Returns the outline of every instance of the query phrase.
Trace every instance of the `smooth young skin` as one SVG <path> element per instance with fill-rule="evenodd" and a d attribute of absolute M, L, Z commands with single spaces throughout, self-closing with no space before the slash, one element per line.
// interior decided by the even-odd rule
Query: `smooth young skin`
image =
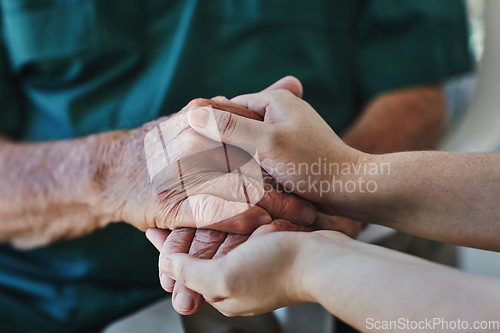
<path fill-rule="evenodd" d="M 440 318 L 448 321 L 467 320 L 471 326 L 474 321 L 489 320 L 498 320 L 498 309 L 500 305 L 500 282 L 494 279 L 473 275 L 384 248 L 355 241 L 340 233 L 329 231 L 320 231 L 311 233 L 280 232 L 252 238 L 223 257 L 212 260 L 197 259 L 185 254 L 177 254 L 166 257 L 160 264 L 161 272 L 202 294 L 209 303 L 227 316 L 261 314 L 283 306 L 304 302 L 317 302 L 341 319 L 361 331 L 381 331 L 366 325 L 368 317 L 378 321 L 397 320 L 403 318 L 420 321 L 425 319 Z M 428 327 L 416 331 L 429 332 Z M 437 331 L 446 331 L 437 326 Z"/>
<path fill-rule="evenodd" d="M 500 303 L 500 282 L 493 279 L 471 275 L 382 248 L 357 242 L 336 233 L 323 231 L 315 233 L 278 233 L 255 238 L 241 245 L 222 258 L 210 261 L 179 254 L 164 257 L 160 264 L 160 271 L 203 295 L 207 301 L 226 315 L 252 315 L 269 311 L 282 306 L 308 301 L 318 302 L 338 317 L 361 330 L 368 330 L 367 319 L 375 321 L 411 319 L 441 318 L 448 321 L 464 321 L 496 320 Z M 326 195 L 312 191 L 295 193 L 353 219 L 385 225 L 420 236 L 451 243 L 499 251 L 500 209 L 495 203 L 500 191 L 500 153 L 468 154 L 429 152 L 397 153 L 385 155 L 370 155 L 350 148 L 335 135 L 308 104 L 283 90 L 238 97 L 232 100 L 253 110 L 265 118 L 263 124 L 215 110 L 193 109 L 189 116 L 190 124 L 200 133 L 215 140 L 215 133 L 225 142 L 245 149 L 251 141 L 258 152 L 261 165 L 280 182 L 297 182 L 304 180 L 300 174 L 274 174 L 276 163 L 316 162 L 319 156 L 333 162 L 391 164 L 390 174 L 362 175 L 364 181 L 375 180 L 379 186 L 374 194 L 358 191 L 348 195 L 333 191 Z M 206 117 L 215 117 L 217 126 L 206 126 Z M 353 180 L 353 175 L 336 173 L 344 181 Z M 318 181 L 328 180 L 332 175 L 315 175 Z"/>
<path fill-rule="evenodd" d="M 294 192 L 322 206 L 323 210 L 362 222 L 380 224 L 417 236 L 454 244 L 500 251 L 500 206 L 496 204 L 500 193 L 500 153 L 468 154 L 437 152 L 409 152 L 380 155 L 372 155 L 350 148 L 334 133 L 309 104 L 286 91 L 277 90 L 233 98 L 233 102 L 246 106 L 264 118 L 264 123 L 242 118 L 219 110 L 193 109 L 189 115 L 189 122 L 196 131 L 212 139 L 221 138 L 223 142 L 245 148 L 250 142 L 257 150 L 261 165 L 280 183 L 298 184 L 309 176 L 314 181 L 331 182 L 332 176 L 344 183 L 350 181 L 376 182 L 377 186 L 375 193 L 363 192 L 356 186 L 356 191 L 349 193 L 336 184 L 335 189 L 323 194 L 318 191 L 303 191 L 297 186 Z M 358 174 L 324 173 L 311 175 L 283 173 L 277 172 L 277 164 L 302 162 L 310 166 L 320 158 L 332 163 L 348 163 L 355 166 L 390 164 L 390 173 L 371 174 L 362 172 Z M 203 125 L 209 117 L 215 117 L 217 126 Z"/>
<path fill-rule="evenodd" d="M 189 228 L 182 228 L 171 231 L 154 228 L 146 230 L 146 235 L 153 245 L 160 251 L 159 262 L 165 257 L 178 253 L 186 253 L 194 257 L 202 259 L 208 259 L 221 257 L 250 238 L 269 233 L 281 231 L 310 232 L 316 230 L 332 230 L 340 232 L 354 238 L 358 233 L 358 228 L 355 223 L 320 213 L 312 226 L 304 227 L 285 220 L 279 219 L 258 228 L 250 235 L 227 233 L 213 230 Z M 197 311 L 204 301 L 203 296 L 160 272 L 160 284 L 165 291 L 172 292 L 172 303 L 177 312 L 183 315 L 188 315 Z"/>

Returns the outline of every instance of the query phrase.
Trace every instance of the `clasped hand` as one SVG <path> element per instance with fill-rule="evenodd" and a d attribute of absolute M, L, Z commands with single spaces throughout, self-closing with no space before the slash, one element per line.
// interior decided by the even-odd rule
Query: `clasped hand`
<path fill-rule="evenodd" d="M 310 226 L 316 216 L 311 204 L 277 184 L 271 176 L 256 163 L 261 161 L 255 153 L 262 149 L 262 142 L 256 150 L 250 142 L 231 142 L 234 146 L 216 144 L 227 139 L 233 128 L 231 115 L 242 116 L 260 122 L 265 115 L 221 98 L 210 100 L 194 100 L 176 116 L 186 117 L 189 113 L 189 123 L 193 123 L 192 110 L 224 110 L 229 116 L 218 114 L 213 125 L 221 135 L 203 133 L 196 126 L 192 128 L 214 140 L 205 139 L 190 128 L 171 133 L 166 121 L 148 126 L 149 131 L 145 138 L 145 150 L 150 179 L 156 192 L 161 198 L 155 211 L 172 211 L 172 206 L 184 214 L 175 214 L 176 219 L 165 225 L 148 225 L 147 237 L 160 252 L 160 259 L 175 253 L 186 253 L 201 259 L 219 258 L 250 238 L 275 231 L 311 231 L 319 229 L 329 229 L 341 231 L 355 237 L 361 229 L 361 224 L 339 217 L 318 213 L 315 224 Z M 181 314 L 193 314 L 203 302 L 202 296 L 160 272 L 160 283 L 165 290 L 172 293 L 174 308 Z M 284 89 L 291 95 L 300 95 L 302 88 L 296 79 L 284 78 L 264 91 L 279 92 Z M 171 142 L 181 138 L 190 153 L 179 156 L 167 151 L 165 142 Z M 266 159 L 273 158 L 269 151 L 262 150 Z M 307 194 L 298 193 L 307 199 L 316 199 Z M 231 165 L 239 172 L 233 173 L 227 168 Z M 163 136 L 163 140 L 158 138 L 163 133 L 170 133 Z M 181 137 L 188 133 L 188 141 Z M 162 169 L 157 165 L 168 165 Z M 207 207 L 212 207 L 212 211 L 206 211 Z M 195 211 L 203 206 L 203 211 Z"/>

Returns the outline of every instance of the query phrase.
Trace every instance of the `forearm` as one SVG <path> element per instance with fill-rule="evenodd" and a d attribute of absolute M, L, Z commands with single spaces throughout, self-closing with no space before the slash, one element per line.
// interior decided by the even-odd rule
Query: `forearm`
<path fill-rule="evenodd" d="M 498 213 L 492 212 L 494 208 L 495 181 L 492 177 L 494 164 L 490 164 L 490 171 L 486 175 L 480 171 L 481 165 L 491 163 L 475 157 L 463 161 L 459 155 L 451 156 L 416 153 L 412 155 L 399 154 L 386 156 L 376 161 L 379 165 L 377 176 L 364 175 L 366 182 L 373 181 L 377 188 L 377 195 L 372 195 L 367 199 L 378 199 L 363 209 L 358 203 L 349 214 L 360 217 L 362 221 L 384 225 L 419 236 L 461 245 L 492 248 L 494 240 L 486 240 L 487 236 L 493 238 L 494 223 L 500 219 Z M 344 141 L 352 147 L 364 152 L 379 154 L 402 151 L 432 149 L 437 145 L 444 126 L 446 111 L 445 99 L 441 87 L 421 87 L 395 92 L 380 96 L 369 104 L 357 122 L 343 137 Z M 360 161 L 362 166 L 369 166 L 369 159 Z M 437 163 L 433 163 L 435 156 L 440 156 Z M 486 186 L 491 190 L 488 194 L 484 192 Z M 380 163 L 384 163 L 389 167 L 384 169 Z M 471 187 L 479 182 L 485 185 Z M 354 177 L 353 181 L 359 181 L 359 177 Z M 478 177 L 479 171 L 483 178 Z"/>
<path fill-rule="evenodd" d="M 477 320 L 498 320 L 498 307 L 500 303 L 500 283 L 493 279 L 472 275 L 379 247 L 352 241 L 347 244 L 339 244 L 327 239 L 317 242 L 316 248 L 331 255 L 318 255 L 318 251 L 303 259 L 303 272 L 308 272 L 302 283 L 309 289 L 311 300 L 321 304 L 332 313 L 362 331 L 379 331 L 382 327 L 369 327 L 376 321 L 396 321 L 400 318 L 418 321 L 436 318 L 452 321 L 459 319 L 471 323 Z M 426 326 L 421 331 L 429 331 Z"/>
<path fill-rule="evenodd" d="M 19 246 L 26 247 L 44 244 L 57 239 L 75 237 L 89 232 L 103 226 L 112 219 L 99 208 L 99 178 L 103 171 L 100 157 L 103 153 L 100 141 L 104 135 L 108 136 L 113 134 L 103 134 L 80 139 L 42 143 L 16 143 L 0 138 L 0 239 L 10 241 Z"/>
<path fill-rule="evenodd" d="M 365 162 L 369 165 L 373 162 L 378 164 L 378 173 L 363 176 L 365 183 L 372 182 L 372 188 L 377 189 L 373 192 L 367 191 L 353 195 L 344 195 L 345 201 L 342 207 L 346 215 L 364 222 L 384 225 L 414 235 L 449 243 L 492 250 L 500 250 L 498 239 L 500 232 L 500 208 L 497 202 L 500 192 L 500 154 L 494 153 L 471 154 L 436 152 L 409 152 L 384 155 L 370 155 Z"/>
<path fill-rule="evenodd" d="M 376 98 L 368 105 L 354 124 L 342 137 L 345 143 L 354 148 L 364 152 L 376 154 L 389 153 L 400 151 L 421 150 L 432 149 L 437 146 L 444 127 L 446 115 L 446 105 L 443 90 L 439 87 L 428 86 L 387 93 Z"/>

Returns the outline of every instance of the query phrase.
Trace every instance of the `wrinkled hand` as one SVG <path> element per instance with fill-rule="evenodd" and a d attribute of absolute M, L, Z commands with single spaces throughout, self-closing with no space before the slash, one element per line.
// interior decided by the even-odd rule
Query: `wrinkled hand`
<path fill-rule="evenodd" d="M 187 121 L 188 110 L 194 106 L 205 106 L 209 105 L 245 116 L 256 118 L 255 114 L 242 107 L 226 102 L 221 98 L 213 100 L 195 100 L 177 114 L 147 124 L 136 130 L 116 132 L 110 143 L 106 142 L 99 154 L 104 154 L 109 162 L 96 172 L 97 182 L 102 185 L 103 193 L 102 208 L 108 210 L 114 221 L 127 221 L 143 231 L 149 228 L 173 229 L 181 227 L 207 228 L 235 233 L 249 234 L 259 226 L 270 223 L 273 219 L 282 218 L 295 223 L 306 225 L 312 223 L 315 217 L 315 210 L 313 205 L 293 195 L 277 192 L 263 182 L 262 169 L 249 154 L 238 148 L 224 145 L 205 138 L 191 129 Z"/>

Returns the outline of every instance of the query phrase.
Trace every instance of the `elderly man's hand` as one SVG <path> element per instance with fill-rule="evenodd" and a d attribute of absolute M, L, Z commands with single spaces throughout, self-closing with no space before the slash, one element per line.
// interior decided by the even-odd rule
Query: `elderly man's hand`
<path fill-rule="evenodd" d="M 106 157 L 101 159 L 107 162 L 96 171 L 96 177 L 103 190 L 102 208 L 108 210 L 115 221 L 124 221 L 132 224 L 142 230 L 150 228 L 173 229 L 181 227 L 206 228 L 234 233 L 249 234 L 258 227 L 279 218 L 301 225 L 311 224 L 315 218 L 315 210 L 312 204 L 294 195 L 277 191 L 265 183 L 266 176 L 258 164 L 250 154 L 238 148 L 217 143 L 198 134 L 187 123 L 188 110 L 195 106 L 211 106 L 224 109 L 242 116 L 257 118 L 255 114 L 240 106 L 234 105 L 219 98 L 211 100 L 195 100 L 177 114 L 149 123 L 138 129 L 124 132 L 117 132 L 111 143 L 107 142 L 99 153 Z"/>
<path fill-rule="evenodd" d="M 271 222 L 273 218 L 284 218 L 297 223 L 311 224 L 315 217 L 315 210 L 311 204 L 289 194 L 281 194 L 264 185 L 261 169 L 247 152 L 206 139 L 192 130 L 187 123 L 187 111 L 183 110 L 178 114 L 149 123 L 138 129 L 102 133 L 76 139 L 31 143 L 14 141 L 4 137 L 0 138 L 0 173 L 3 192 L 0 198 L 0 241 L 7 241 L 18 247 L 28 248 L 44 245 L 58 240 L 76 238 L 118 221 L 125 221 L 142 230 L 152 227 L 172 229 L 185 226 L 209 228 L 234 232 L 250 233 L 260 225 Z M 245 108 L 232 105 L 225 99 L 219 98 L 212 101 L 198 100 L 192 104 L 205 106 L 209 103 L 247 117 L 256 115 Z M 300 87 L 291 81 L 281 80 L 275 87 L 292 90 L 298 96 Z"/>

